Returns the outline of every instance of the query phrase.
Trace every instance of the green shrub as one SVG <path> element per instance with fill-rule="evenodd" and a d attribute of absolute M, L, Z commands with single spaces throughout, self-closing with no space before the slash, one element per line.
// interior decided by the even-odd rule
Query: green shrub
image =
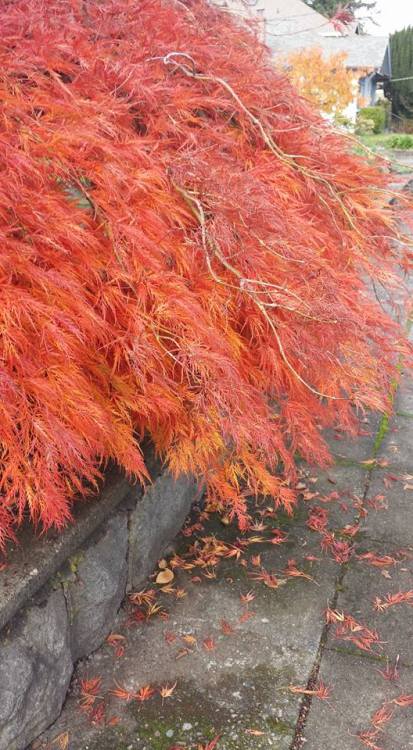
<path fill-rule="evenodd" d="M 366 120 L 373 121 L 374 124 L 373 131 L 376 134 L 383 132 L 386 122 L 386 113 L 384 108 L 380 106 L 373 106 L 371 107 L 366 107 L 359 110 L 357 117 L 357 128 L 362 127 L 362 122 Z"/>
<path fill-rule="evenodd" d="M 389 145 L 391 149 L 397 149 L 404 150 L 413 149 L 413 136 L 408 134 L 401 134 L 395 135 L 389 140 Z"/>
<path fill-rule="evenodd" d="M 362 118 L 358 118 L 356 123 L 356 127 L 355 131 L 357 135 L 372 135 L 375 131 L 375 122 L 371 119 Z"/>
<path fill-rule="evenodd" d="M 354 124 L 351 119 L 345 116 L 341 113 L 336 113 L 334 116 L 333 121 L 334 119 L 334 124 L 338 126 L 347 130 L 351 130 L 354 128 Z"/>
<path fill-rule="evenodd" d="M 384 129 L 387 129 L 391 127 L 391 102 L 387 99 L 380 99 L 376 106 L 380 108 L 384 111 Z"/>

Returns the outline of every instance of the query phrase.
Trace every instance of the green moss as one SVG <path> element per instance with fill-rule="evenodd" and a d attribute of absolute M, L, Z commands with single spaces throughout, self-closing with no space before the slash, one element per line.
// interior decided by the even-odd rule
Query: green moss
<path fill-rule="evenodd" d="M 389 417 L 386 413 L 381 418 L 378 429 L 373 446 L 373 456 L 376 456 L 389 429 Z"/>
<path fill-rule="evenodd" d="M 296 680 L 294 670 L 289 667 L 277 669 L 261 665 L 253 669 L 244 670 L 240 673 L 228 674 L 217 683 L 213 690 L 204 691 L 197 688 L 192 681 L 180 682 L 179 696 L 163 702 L 158 698 L 141 705 L 133 702 L 126 707 L 125 727 L 106 728 L 102 735 L 87 744 L 90 750 L 126 750 L 129 746 L 134 750 L 166 750 L 175 745 L 194 748 L 199 744 L 204 745 L 218 735 L 220 735 L 219 750 L 263 750 L 268 747 L 270 737 L 273 750 L 286 750 L 289 746 L 294 733 L 294 722 L 273 714 L 273 710 L 288 711 L 288 716 L 295 716 L 297 705 L 296 698 L 279 689 L 280 685 L 284 686 Z M 259 729 L 264 735 L 248 734 L 248 729 Z M 232 699 L 232 693 L 238 693 L 238 697 Z"/>
<path fill-rule="evenodd" d="M 77 574 L 79 565 L 81 561 L 82 561 L 84 557 L 84 553 L 80 552 L 69 558 L 68 563 L 71 573 L 75 575 Z"/>
<path fill-rule="evenodd" d="M 379 425 L 373 447 L 373 456 L 376 457 L 384 439 L 389 429 L 389 414 L 383 414 L 381 419 Z M 393 379 L 390 386 L 389 398 L 392 405 L 393 404 L 398 387 L 398 383 L 396 379 Z M 397 371 L 402 372 L 403 363 L 401 358 L 397 366 Z M 407 323 L 406 327 L 407 333 L 410 330 L 412 323 L 409 319 Z"/>
<path fill-rule="evenodd" d="M 65 568 L 55 574 L 51 581 L 52 588 L 57 589 L 61 587 L 66 591 L 68 589 L 69 585 L 73 583 L 75 579 L 73 575 L 69 570 Z"/>
<path fill-rule="evenodd" d="M 413 413 L 401 410 L 397 410 L 399 411 L 396 411 L 396 415 L 405 418 L 413 418 Z"/>
<path fill-rule="evenodd" d="M 382 655 L 364 652 L 358 649 L 348 648 L 335 646 L 333 647 L 329 647 L 328 650 L 347 656 L 365 659 L 372 661 L 381 663 L 386 662 L 386 656 Z"/>
<path fill-rule="evenodd" d="M 276 717 L 270 717 L 266 719 L 266 723 L 271 730 L 279 734 L 286 735 L 290 735 L 294 734 L 295 730 L 295 725 L 291 724 Z"/>
<path fill-rule="evenodd" d="M 117 726 L 119 727 L 105 727 L 104 735 L 93 742 L 88 742 L 88 747 L 91 750 L 128 750 L 129 746 L 136 747 L 133 743 L 133 736 L 131 737 L 124 728 Z"/>
<path fill-rule="evenodd" d="M 53 588 L 58 588 L 61 586 L 66 590 L 70 584 L 73 584 L 76 580 L 79 565 L 84 557 L 84 553 L 78 553 L 68 558 L 64 565 L 55 575 L 51 580 Z"/>
<path fill-rule="evenodd" d="M 174 724 L 169 720 L 153 717 L 149 720 L 145 720 L 145 724 L 140 724 L 135 737 L 140 740 L 144 740 L 152 750 L 169 750 L 172 744 L 181 743 L 187 745 L 188 739 L 206 743 L 213 739 L 217 733 L 213 725 L 202 717 L 201 712 L 193 725 L 193 729 L 189 732 L 182 729 L 183 724 L 182 722 Z M 166 734 L 172 730 L 173 734 Z"/>

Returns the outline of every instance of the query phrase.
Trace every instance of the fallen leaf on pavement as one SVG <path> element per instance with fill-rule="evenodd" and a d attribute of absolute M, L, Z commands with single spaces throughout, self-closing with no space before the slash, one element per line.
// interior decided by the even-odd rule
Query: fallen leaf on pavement
<path fill-rule="evenodd" d="M 157 576 L 155 580 L 155 581 L 158 585 L 162 585 L 170 583 L 174 578 L 174 574 L 172 570 L 168 568 L 165 569 L 160 571 Z"/>

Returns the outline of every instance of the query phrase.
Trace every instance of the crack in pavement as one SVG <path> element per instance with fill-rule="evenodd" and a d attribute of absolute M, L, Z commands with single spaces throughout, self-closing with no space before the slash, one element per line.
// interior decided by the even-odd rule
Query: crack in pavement
<path fill-rule="evenodd" d="M 301 703 L 294 736 L 289 750 L 301 750 L 305 740 L 303 734 L 312 705 L 314 696 L 310 695 L 304 695 Z M 306 685 L 306 690 L 313 690 L 317 683 L 323 657 L 332 623 L 325 623 L 323 627 L 316 657 Z M 336 578 L 334 591 L 328 605 L 328 609 L 335 610 L 337 606 L 340 590 L 343 585 L 349 566 L 349 561 L 341 565 L 340 572 Z M 372 458 L 376 458 L 388 429 L 388 419 L 387 415 L 383 415 L 378 425 L 375 436 L 372 449 Z M 373 476 L 378 467 L 374 463 L 372 466 L 366 469 L 366 475 L 362 500 L 366 500 L 372 482 Z M 355 515 L 354 523 L 356 524 L 362 519 L 362 512 Z"/>

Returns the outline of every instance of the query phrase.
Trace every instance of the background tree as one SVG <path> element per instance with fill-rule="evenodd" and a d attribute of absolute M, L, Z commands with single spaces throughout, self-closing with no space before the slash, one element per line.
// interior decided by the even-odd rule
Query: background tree
<path fill-rule="evenodd" d="M 392 102 L 393 113 L 397 115 L 406 117 L 413 118 L 413 27 L 410 26 L 391 35 L 390 42 L 392 69 L 392 79 L 406 78 L 411 80 L 391 81 L 386 92 Z"/>
<path fill-rule="evenodd" d="M 321 112 L 329 114 L 341 114 L 353 99 L 352 84 L 352 77 L 345 65 L 346 54 L 337 54 L 325 59 L 320 49 L 315 48 L 307 50 L 301 50 L 289 56 L 287 62 L 290 77 L 299 92 L 316 106 Z"/>
<path fill-rule="evenodd" d="M 341 15 L 344 11 L 348 13 L 351 18 L 355 18 L 357 13 L 360 14 L 360 10 L 365 16 L 370 15 L 371 11 L 375 9 L 376 5 L 376 0 L 350 0 L 346 3 L 341 0 L 305 0 L 305 3 L 321 14 L 329 18 L 333 18 Z"/>

